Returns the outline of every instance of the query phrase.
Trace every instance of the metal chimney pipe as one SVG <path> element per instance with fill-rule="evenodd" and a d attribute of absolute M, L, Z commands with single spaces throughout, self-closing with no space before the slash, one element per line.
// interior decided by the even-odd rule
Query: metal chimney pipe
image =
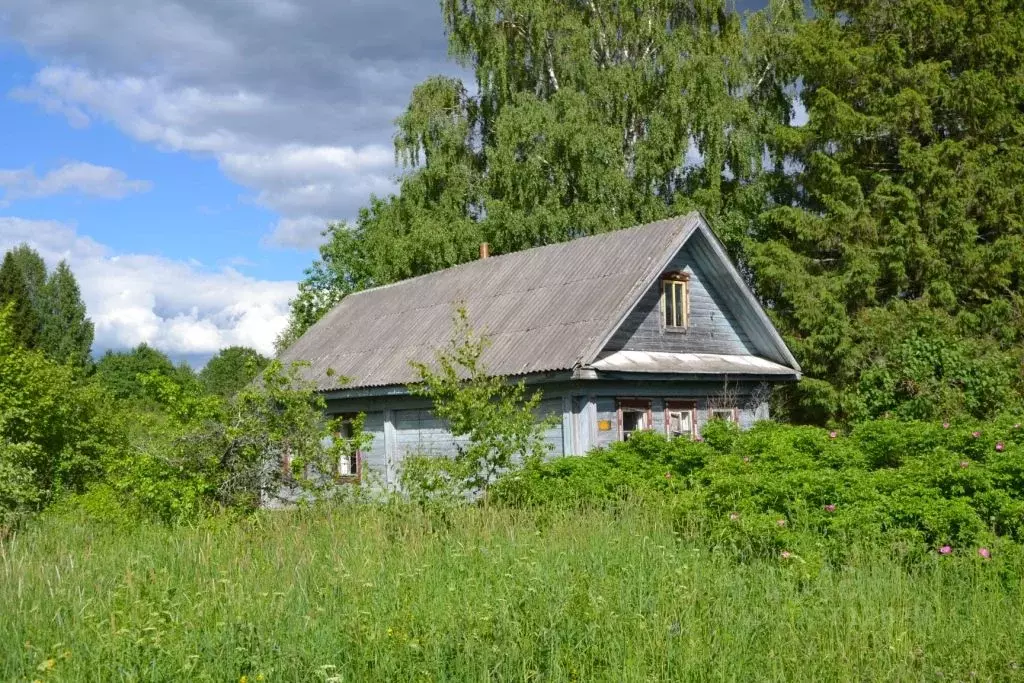
<path fill-rule="evenodd" d="M 489 244 L 485 242 L 480 244 L 479 251 L 479 259 L 487 259 L 489 256 Z"/>

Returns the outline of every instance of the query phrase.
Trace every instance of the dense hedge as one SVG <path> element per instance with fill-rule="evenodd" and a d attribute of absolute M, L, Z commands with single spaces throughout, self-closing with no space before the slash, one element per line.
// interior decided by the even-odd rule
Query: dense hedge
<path fill-rule="evenodd" d="M 983 424 L 962 424 L 886 421 L 865 422 L 845 434 L 815 428 L 763 423 L 744 433 L 721 421 L 707 426 L 702 442 L 670 441 L 650 432 L 581 457 L 532 464 L 500 481 L 493 492 L 494 499 L 511 506 L 608 504 L 627 499 L 659 500 L 677 506 L 682 517 L 707 526 L 708 539 L 758 552 L 802 552 L 822 556 L 842 554 L 845 543 L 853 539 L 882 538 L 906 552 L 991 554 L 993 546 L 1024 540 L 1024 419 L 1007 418 Z"/>

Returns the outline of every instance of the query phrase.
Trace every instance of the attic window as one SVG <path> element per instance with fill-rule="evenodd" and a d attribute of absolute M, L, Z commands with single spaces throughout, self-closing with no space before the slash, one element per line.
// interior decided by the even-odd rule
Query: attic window
<path fill-rule="evenodd" d="M 684 330 L 688 327 L 689 317 L 689 276 L 686 272 L 666 273 L 662 279 L 662 307 L 664 328 L 670 330 Z"/>

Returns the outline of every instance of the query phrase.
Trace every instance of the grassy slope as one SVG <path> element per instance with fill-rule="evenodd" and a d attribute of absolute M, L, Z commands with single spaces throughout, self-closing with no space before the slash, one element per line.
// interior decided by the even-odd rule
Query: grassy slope
<path fill-rule="evenodd" d="M 362 507 L 329 512 L 272 514 L 252 522 L 188 529 L 147 528 L 120 532 L 71 522 L 45 523 L 0 547 L 0 680 L 87 680 L 419 680 L 927 680 L 1004 679 L 1015 679 L 1024 660 L 1024 609 L 1020 569 L 1003 559 L 935 558 L 908 569 L 884 553 L 861 551 L 847 568 L 812 571 L 798 561 L 767 558 L 753 564 L 735 564 L 727 552 L 708 553 L 685 532 L 676 534 L 669 515 L 633 510 L 618 514 L 460 510 L 431 519 L 412 509 Z"/>

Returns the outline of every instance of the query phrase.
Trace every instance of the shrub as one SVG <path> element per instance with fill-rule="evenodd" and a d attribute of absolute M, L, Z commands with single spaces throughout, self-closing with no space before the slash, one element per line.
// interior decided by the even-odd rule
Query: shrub
<path fill-rule="evenodd" d="M 993 535 L 1024 540 L 1024 432 L 1015 420 L 1007 418 L 979 424 L 951 424 L 881 420 L 860 424 L 847 435 L 818 428 L 762 423 L 743 433 L 726 424 L 709 424 L 703 431 L 704 442 L 671 441 L 652 433 L 636 434 L 630 441 L 595 450 L 587 456 L 530 464 L 521 472 L 503 478 L 494 489 L 495 497 L 511 507 L 544 504 L 605 505 L 629 498 L 655 499 L 676 506 L 680 515 L 705 526 L 710 541 L 758 554 L 802 550 L 810 556 L 839 557 L 852 539 L 885 539 L 911 553 L 946 546 L 965 550 L 991 542 Z"/>

